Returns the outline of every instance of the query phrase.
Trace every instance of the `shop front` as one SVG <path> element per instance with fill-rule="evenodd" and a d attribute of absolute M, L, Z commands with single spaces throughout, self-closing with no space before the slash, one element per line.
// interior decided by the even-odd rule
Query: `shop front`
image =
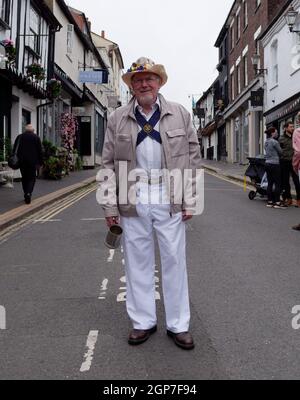
<path fill-rule="evenodd" d="M 300 92 L 298 94 L 290 98 L 274 108 L 265 113 L 266 123 L 268 127 L 275 126 L 281 134 L 283 134 L 284 128 L 285 123 L 291 121 L 296 125 L 296 117 L 300 110 Z"/>

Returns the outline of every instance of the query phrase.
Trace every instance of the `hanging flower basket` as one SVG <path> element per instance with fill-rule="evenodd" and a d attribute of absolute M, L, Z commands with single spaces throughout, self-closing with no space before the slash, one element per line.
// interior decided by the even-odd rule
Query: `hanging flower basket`
<path fill-rule="evenodd" d="M 38 81 L 41 81 L 45 79 L 45 71 L 43 67 L 39 64 L 38 63 L 34 63 L 26 67 L 27 72 L 27 76 L 32 78 Z"/>
<path fill-rule="evenodd" d="M 6 54 L 7 60 L 7 61 L 10 65 L 15 63 L 16 57 L 16 49 L 14 45 L 14 42 L 10 39 L 6 39 L 1 42 L 1 44 L 4 46 Z"/>
<path fill-rule="evenodd" d="M 47 82 L 47 92 L 48 98 L 53 99 L 55 99 L 59 97 L 61 93 L 62 87 L 61 81 L 58 80 L 54 78 Z"/>

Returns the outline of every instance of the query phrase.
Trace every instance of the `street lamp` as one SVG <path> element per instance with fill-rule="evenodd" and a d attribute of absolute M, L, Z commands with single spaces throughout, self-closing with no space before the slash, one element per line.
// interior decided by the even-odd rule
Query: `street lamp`
<path fill-rule="evenodd" d="M 268 70 L 266 69 L 258 68 L 258 67 L 260 64 L 260 55 L 256 53 L 251 57 L 252 64 L 254 67 L 255 71 L 257 75 L 260 74 L 266 73 L 267 75 Z"/>
<path fill-rule="evenodd" d="M 288 26 L 291 33 L 300 33 L 300 30 L 294 30 L 294 27 L 296 23 L 297 19 L 299 15 L 299 13 L 295 10 L 294 9 L 292 5 L 287 12 L 285 16 L 286 21 Z"/>

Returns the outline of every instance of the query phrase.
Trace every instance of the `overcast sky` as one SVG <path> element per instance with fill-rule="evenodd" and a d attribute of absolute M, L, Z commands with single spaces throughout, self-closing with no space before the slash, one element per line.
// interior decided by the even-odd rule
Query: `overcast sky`
<path fill-rule="evenodd" d="M 234 0 L 160 0 L 144 1 L 132 0 L 128 1 L 120 0 L 67 0 L 69 5 L 84 12 L 92 23 L 92 30 L 100 34 L 103 29 L 107 38 L 117 43 L 121 50 L 126 70 L 141 56 L 149 57 L 157 63 L 164 64 L 169 76 L 169 82 L 162 90 L 162 94 L 168 99 L 182 104 L 191 111 L 192 100 L 188 96 L 201 94 L 208 88 L 217 76 L 216 66 L 218 62 L 218 52 L 213 46 L 229 12 Z"/>

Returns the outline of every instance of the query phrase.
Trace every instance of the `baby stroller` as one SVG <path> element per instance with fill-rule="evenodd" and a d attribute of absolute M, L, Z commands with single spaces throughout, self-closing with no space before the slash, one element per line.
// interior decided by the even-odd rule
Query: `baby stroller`
<path fill-rule="evenodd" d="M 250 164 L 245 174 L 246 176 L 250 178 L 252 183 L 256 189 L 256 191 L 251 191 L 249 194 L 249 199 L 254 200 L 258 194 L 262 197 L 267 196 L 267 192 L 268 184 L 267 176 L 265 168 L 265 156 L 259 156 L 255 158 L 248 158 Z"/>

